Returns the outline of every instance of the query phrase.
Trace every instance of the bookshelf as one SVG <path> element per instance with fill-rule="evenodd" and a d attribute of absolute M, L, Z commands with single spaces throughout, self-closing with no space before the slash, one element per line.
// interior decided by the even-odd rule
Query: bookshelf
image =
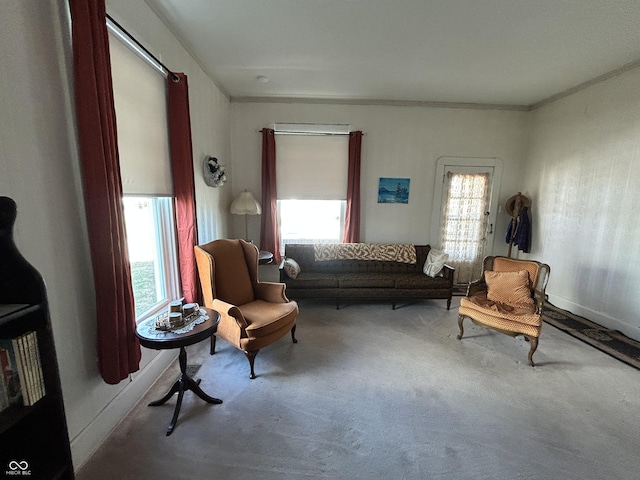
<path fill-rule="evenodd" d="M 0 276 L 0 339 L 14 339 L 29 332 L 36 332 L 40 366 L 44 383 L 44 395 L 28 407 L 22 401 L 12 404 L 0 411 L 0 478 L 16 476 L 43 479 L 73 479 L 74 475 L 55 348 L 50 320 L 46 287 L 40 274 L 20 253 L 13 240 L 13 227 L 17 212 L 15 202 L 7 197 L 0 197 Z"/>

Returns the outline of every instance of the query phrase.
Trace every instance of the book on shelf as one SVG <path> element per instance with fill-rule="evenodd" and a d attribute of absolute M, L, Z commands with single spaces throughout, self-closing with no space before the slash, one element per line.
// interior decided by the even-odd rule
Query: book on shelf
<path fill-rule="evenodd" d="M 17 404 L 23 404 L 22 391 L 18 369 L 18 364 L 11 339 L 0 339 L 0 366 L 2 370 L 1 375 L 7 395 L 7 403 L 4 408 Z"/>
<path fill-rule="evenodd" d="M 9 402 L 7 388 L 4 381 L 2 374 L 0 374 L 0 412 L 5 409 L 10 405 Z"/>
<path fill-rule="evenodd" d="M 36 332 L 34 331 L 28 337 L 28 344 L 31 361 L 34 372 L 34 380 L 36 392 L 35 396 L 39 399 L 45 395 L 45 388 L 44 379 L 40 357 Z"/>
<path fill-rule="evenodd" d="M 19 361 L 18 363 L 20 374 L 24 405 L 28 406 L 35 403 L 33 396 L 33 376 L 29 361 L 29 355 L 27 349 L 27 344 L 25 340 L 25 335 L 23 335 L 13 340 L 15 349 L 17 344 L 17 353 L 19 356 Z"/>
<path fill-rule="evenodd" d="M 37 334 L 33 330 L 17 337 L 10 339 L 0 339 L 0 362 L 2 369 L 2 379 L 7 395 L 6 406 L 0 397 L 0 410 L 15 404 L 29 406 L 34 404 L 45 395 L 44 381 L 37 343 Z"/>

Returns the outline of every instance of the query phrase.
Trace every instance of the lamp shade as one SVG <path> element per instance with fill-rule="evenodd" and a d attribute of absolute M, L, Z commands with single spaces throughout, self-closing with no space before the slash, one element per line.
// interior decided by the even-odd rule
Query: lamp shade
<path fill-rule="evenodd" d="M 249 191 L 245 190 L 232 203 L 229 211 L 233 214 L 242 215 L 258 215 L 262 212 L 260 204 L 257 201 Z"/>

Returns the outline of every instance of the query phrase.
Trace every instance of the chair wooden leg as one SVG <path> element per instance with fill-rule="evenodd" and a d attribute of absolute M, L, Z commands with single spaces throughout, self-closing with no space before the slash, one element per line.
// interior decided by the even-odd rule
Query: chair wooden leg
<path fill-rule="evenodd" d="M 525 337 L 530 343 L 530 348 L 528 356 L 528 362 L 530 366 L 534 367 L 535 365 L 532 358 L 534 353 L 536 350 L 538 346 L 538 338 L 536 337 Z"/>
<path fill-rule="evenodd" d="M 212 335 L 210 339 L 210 355 L 211 355 L 215 354 L 216 342 L 216 335 Z"/>
<path fill-rule="evenodd" d="M 462 339 L 464 333 L 463 324 L 464 315 L 459 314 L 458 318 L 459 334 L 457 335 L 457 339 L 460 340 Z"/>
<path fill-rule="evenodd" d="M 451 297 L 447 299 L 447 310 L 450 310 L 451 302 L 452 302 L 452 298 Z"/>
<path fill-rule="evenodd" d="M 255 379 L 256 377 L 254 370 L 254 362 L 259 350 L 255 350 L 257 351 L 244 351 L 245 354 L 249 362 L 250 366 L 250 379 Z"/>
<path fill-rule="evenodd" d="M 298 326 L 294 325 L 291 330 L 291 335 L 293 343 L 297 343 L 298 342 L 295 336 L 296 327 Z"/>

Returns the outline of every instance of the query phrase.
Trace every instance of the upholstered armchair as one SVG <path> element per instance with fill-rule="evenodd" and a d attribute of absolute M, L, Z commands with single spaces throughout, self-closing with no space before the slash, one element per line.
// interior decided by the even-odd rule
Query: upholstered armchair
<path fill-rule="evenodd" d="M 258 250 L 256 246 L 243 240 L 221 239 L 195 247 L 195 255 L 204 298 L 205 306 L 217 311 L 221 316 L 217 331 L 211 339 L 211 354 L 215 354 L 216 337 L 220 337 L 245 353 L 250 365 L 250 378 L 255 378 L 254 365 L 255 358 L 260 349 L 269 345 L 290 332 L 293 342 L 298 343 L 295 337 L 296 319 L 299 310 L 296 302 L 287 300 L 284 283 L 258 282 Z"/>
<path fill-rule="evenodd" d="M 459 331 L 458 340 L 464 335 L 463 321 L 466 316 L 474 322 L 512 336 L 523 335 L 530 344 L 528 359 L 529 365 L 534 366 L 533 355 L 537 348 L 542 324 L 541 316 L 550 269 L 548 265 L 535 261 L 515 259 L 497 256 L 489 256 L 484 259 L 482 278 L 469 285 L 466 297 L 461 298 L 458 320 Z"/>

